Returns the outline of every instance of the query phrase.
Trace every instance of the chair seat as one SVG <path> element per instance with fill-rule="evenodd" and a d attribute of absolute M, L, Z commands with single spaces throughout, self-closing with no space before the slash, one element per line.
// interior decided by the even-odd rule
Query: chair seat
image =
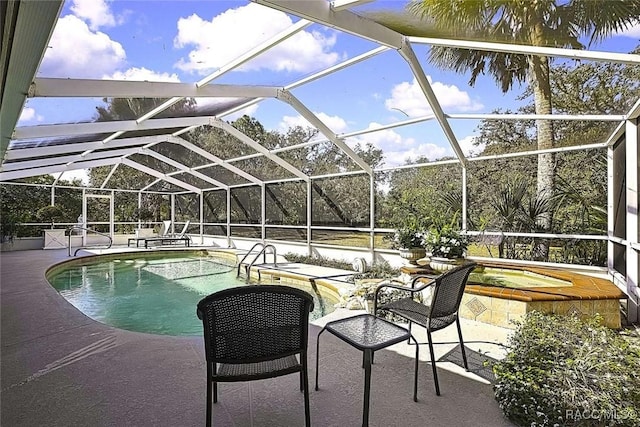
<path fill-rule="evenodd" d="M 219 379 L 223 376 L 225 381 L 245 381 L 249 380 L 270 378 L 300 371 L 302 368 L 296 356 L 292 355 L 277 359 L 254 363 L 234 364 L 218 363 L 218 370 L 214 378 Z"/>
<path fill-rule="evenodd" d="M 429 318 L 430 310 L 430 306 L 417 302 L 411 298 L 402 298 L 383 305 L 379 308 L 399 315 L 411 321 L 421 325 L 426 326 Z"/>
<path fill-rule="evenodd" d="M 437 317 L 432 315 L 430 306 L 422 303 L 417 302 L 411 298 L 403 298 L 383 305 L 380 309 L 388 311 L 399 315 L 407 319 L 428 329 L 433 332 L 444 328 L 453 323 L 457 317 L 457 313 Z"/>

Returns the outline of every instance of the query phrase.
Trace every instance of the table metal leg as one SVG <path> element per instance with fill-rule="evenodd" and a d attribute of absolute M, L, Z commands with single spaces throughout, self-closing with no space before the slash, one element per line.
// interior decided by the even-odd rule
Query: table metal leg
<path fill-rule="evenodd" d="M 418 402 L 417 395 L 418 382 L 419 356 L 419 345 L 416 344 L 415 364 L 414 373 L 414 399 L 413 397 L 414 402 Z"/>
<path fill-rule="evenodd" d="M 316 348 L 316 363 L 315 384 L 315 390 L 318 391 L 318 383 L 319 363 L 319 349 L 320 335 L 325 331 L 324 327 L 319 333 L 317 337 Z"/>
<path fill-rule="evenodd" d="M 371 363 L 373 351 L 370 349 L 366 349 L 364 352 L 364 366 L 365 376 L 364 393 L 363 416 L 362 427 L 368 427 L 369 412 L 370 394 L 371 367 Z"/>

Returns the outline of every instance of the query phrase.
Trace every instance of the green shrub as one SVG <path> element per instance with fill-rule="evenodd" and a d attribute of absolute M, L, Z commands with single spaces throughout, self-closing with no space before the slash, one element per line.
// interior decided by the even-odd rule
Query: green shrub
<path fill-rule="evenodd" d="M 302 263 L 307 264 L 334 268 L 348 270 L 352 270 L 352 266 L 349 262 L 337 260 L 319 256 L 309 256 L 292 253 L 288 253 L 283 256 L 288 262 L 297 263 Z"/>
<path fill-rule="evenodd" d="M 640 426 L 640 342 L 601 325 L 599 316 L 586 320 L 581 320 L 573 316 L 544 315 L 533 311 L 518 326 L 510 340 L 510 350 L 505 359 L 495 364 L 493 369 L 496 376 L 495 395 L 505 415 L 517 424 L 526 426 Z"/>
<path fill-rule="evenodd" d="M 352 276 L 353 280 L 360 279 L 385 279 L 398 277 L 401 273 L 399 268 L 395 268 L 390 265 L 386 260 L 381 260 L 383 261 L 378 261 L 369 266 L 367 270 L 363 273 L 357 273 Z"/>

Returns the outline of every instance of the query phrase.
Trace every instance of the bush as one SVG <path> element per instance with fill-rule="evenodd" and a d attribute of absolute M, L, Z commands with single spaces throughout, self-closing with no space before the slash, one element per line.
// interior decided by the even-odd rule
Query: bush
<path fill-rule="evenodd" d="M 55 221 L 63 218 L 64 214 L 63 210 L 59 206 L 55 205 L 48 205 L 41 208 L 37 210 L 36 216 L 41 220 L 47 222 L 51 224 L 51 228 L 53 228 Z"/>
<path fill-rule="evenodd" d="M 381 261 L 375 262 L 363 273 L 358 273 L 353 275 L 351 280 L 364 279 L 377 279 L 375 278 L 385 279 L 392 278 L 400 276 L 401 272 L 399 268 L 395 268 L 390 265 L 385 259 Z"/>
<path fill-rule="evenodd" d="M 583 321 L 573 316 L 544 315 L 533 311 L 518 326 L 510 340 L 511 349 L 505 359 L 495 364 L 493 369 L 496 376 L 495 395 L 505 415 L 518 424 L 524 426 L 640 426 L 640 347 L 640 343 L 600 325 L 598 316 Z"/>
<path fill-rule="evenodd" d="M 288 262 L 297 263 L 302 263 L 307 264 L 334 268 L 348 270 L 352 270 L 352 264 L 348 262 L 328 258 L 319 256 L 309 256 L 292 253 L 287 253 L 283 256 Z"/>

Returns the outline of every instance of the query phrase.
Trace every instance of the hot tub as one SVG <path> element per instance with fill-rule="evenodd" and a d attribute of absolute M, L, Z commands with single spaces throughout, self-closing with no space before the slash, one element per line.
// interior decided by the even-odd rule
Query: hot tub
<path fill-rule="evenodd" d="M 536 311 L 551 314 L 575 314 L 581 316 L 590 316 L 596 313 L 602 315 L 604 325 L 613 328 L 621 328 L 620 307 L 620 300 L 626 298 L 625 294 L 609 280 L 559 269 L 523 266 L 505 263 L 482 262 L 480 269 L 472 274 L 466 287 L 459 313 L 461 317 L 503 327 L 514 328 L 513 322 L 522 319 L 527 312 Z M 404 267 L 402 272 L 414 274 L 418 271 L 409 272 Z"/>

